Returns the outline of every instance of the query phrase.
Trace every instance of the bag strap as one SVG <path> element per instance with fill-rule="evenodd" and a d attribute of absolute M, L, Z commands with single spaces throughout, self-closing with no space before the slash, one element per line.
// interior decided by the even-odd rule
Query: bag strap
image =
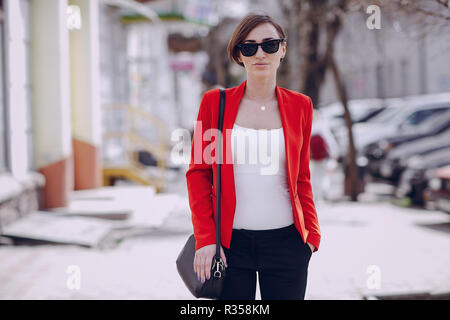
<path fill-rule="evenodd" d="M 221 147 L 222 133 L 223 123 L 225 104 L 225 90 L 219 87 L 220 93 L 220 98 L 219 115 L 218 122 L 219 136 L 217 142 L 217 150 L 216 148 L 217 159 L 216 166 L 217 164 L 216 177 L 216 257 L 218 261 L 220 258 L 221 232 L 221 166 L 222 160 Z"/>

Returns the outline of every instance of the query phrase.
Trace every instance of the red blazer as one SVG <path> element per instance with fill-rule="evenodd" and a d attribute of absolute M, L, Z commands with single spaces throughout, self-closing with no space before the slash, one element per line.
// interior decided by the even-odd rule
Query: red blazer
<path fill-rule="evenodd" d="M 313 109 L 311 99 L 306 95 L 284 88 L 276 86 L 276 91 L 285 140 L 286 161 L 290 198 L 293 210 L 294 223 L 304 242 L 309 242 L 318 250 L 321 236 L 317 214 L 315 208 L 310 180 L 309 160 L 310 156 L 310 139 Z M 201 156 L 201 161 L 194 162 L 194 156 L 195 150 L 203 152 L 213 149 L 215 138 L 207 138 L 208 134 L 204 135 L 209 128 L 218 128 L 218 117 L 220 93 L 218 89 L 213 89 L 204 93 L 200 106 L 193 136 L 190 163 L 186 176 L 189 202 L 192 214 L 192 220 L 197 249 L 207 245 L 216 243 L 215 221 L 216 217 L 216 167 L 214 151 L 210 152 L 211 156 L 209 160 Z M 222 176 L 221 195 L 221 244 L 227 248 L 230 246 L 236 203 L 233 166 L 231 159 L 225 159 L 231 152 L 231 147 L 226 138 L 227 129 L 231 132 L 238 111 L 238 107 L 244 92 L 247 80 L 240 85 L 226 90 L 226 101 L 223 126 L 222 151 L 222 159 L 221 172 Z"/>

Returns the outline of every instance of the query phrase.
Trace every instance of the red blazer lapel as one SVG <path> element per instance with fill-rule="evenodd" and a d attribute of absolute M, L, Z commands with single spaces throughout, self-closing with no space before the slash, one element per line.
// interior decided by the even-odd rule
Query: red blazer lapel
<path fill-rule="evenodd" d="M 231 225 L 233 220 L 236 206 L 236 198 L 234 176 L 232 157 L 232 152 L 230 144 L 227 142 L 231 141 L 231 133 L 238 111 L 239 105 L 244 93 L 247 80 L 240 85 L 226 90 L 226 101 L 224 118 L 223 129 L 223 138 L 222 143 L 225 157 L 223 158 L 224 162 L 221 167 L 222 179 L 222 187 L 221 191 L 222 195 L 222 199 L 227 199 L 226 201 L 222 201 L 222 210 L 228 210 L 225 212 L 231 212 L 230 219 L 231 217 Z"/>
<path fill-rule="evenodd" d="M 302 141 L 298 141 L 301 136 L 300 131 L 300 117 L 298 105 L 295 101 L 291 101 L 292 97 L 285 94 L 284 90 L 283 90 L 277 86 L 276 89 L 277 93 L 281 119 L 282 121 L 285 144 L 286 156 L 286 168 L 289 181 L 289 189 L 292 201 L 294 201 L 295 194 L 297 193 L 297 180 L 299 164 L 300 150 Z"/>

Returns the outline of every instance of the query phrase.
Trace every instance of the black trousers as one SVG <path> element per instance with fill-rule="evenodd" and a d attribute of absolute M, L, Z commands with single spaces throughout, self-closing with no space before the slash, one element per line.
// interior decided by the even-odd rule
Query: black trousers
<path fill-rule="evenodd" d="M 217 300 L 255 300 L 257 273 L 262 300 L 304 300 L 307 281 L 307 271 L 312 252 L 308 244 L 304 243 L 298 230 L 292 225 L 278 229 L 260 230 L 232 229 L 230 249 L 223 247 L 228 266 L 221 297 Z"/>

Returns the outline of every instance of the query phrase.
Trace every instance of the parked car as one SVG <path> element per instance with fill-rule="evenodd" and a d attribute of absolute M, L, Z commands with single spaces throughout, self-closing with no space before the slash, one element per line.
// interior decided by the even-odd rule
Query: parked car
<path fill-rule="evenodd" d="M 401 174 L 400 181 L 395 193 L 396 197 L 402 198 L 407 197 L 411 198 L 412 203 L 416 205 L 424 205 L 424 192 L 428 186 L 429 182 L 434 176 L 434 170 L 443 166 L 450 165 L 450 148 L 445 148 L 436 151 L 419 156 L 419 155 L 414 156 L 409 159 L 407 166 L 403 173 Z"/>
<path fill-rule="evenodd" d="M 374 142 L 380 141 L 388 137 L 392 137 L 414 129 L 424 121 L 434 115 L 450 110 L 450 93 L 446 95 L 442 95 L 432 98 L 417 98 L 414 100 L 408 99 L 402 102 L 396 104 L 396 106 L 387 109 L 369 121 L 364 123 L 358 123 L 353 126 L 353 135 L 356 148 L 359 156 L 362 156 L 362 152 L 363 148 Z M 341 127 L 336 132 L 336 136 L 340 150 L 340 157 L 346 155 L 348 147 L 348 137 L 347 128 Z"/>
<path fill-rule="evenodd" d="M 399 179 L 400 170 L 403 166 L 400 165 L 401 160 L 409 157 L 417 153 L 433 151 L 450 145 L 450 110 L 442 114 L 438 114 L 426 120 L 414 130 L 408 130 L 404 133 L 400 135 L 387 138 L 377 142 L 370 144 L 363 149 L 363 156 L 367 158 L 367 173 L 376 179 L 385 179 L 389 182 L 395 182 Z"/>
<path fill-rule="evenodd" d="M 348 102 L 349 109 L 353 123 L 358 123 L 368 121 L 372 117 L 379 113 L 386 108 L 386 102 L 381 99 L 356 99 L 350 100 Z M 332 131 L 332 132 L 337 128 L 345 126 L 344 111 L 343 106 L 341 102 L 336 102 L 319 108 L 320 118 L 326 120 L 327 124 Z"/>
<path fill-rule="evenodd" d="M 450 147 L 450 130 L 448 130 L 439 135 L 423 139 L 400 146 L 391 151 L 385 160 L 381 162 L 379 169 L 379 175 L 383 178 L 395 184 L 397 184 L 401 174 L 407 166 L 410 159 L 415 156 L 421 156 Z"/>
<path fill-rule="evenodd" d="M 429 181 L 429 186 L 425 192 L 425 200 L 433 202 L 433 207 L 446 213 L 450 213 L 450 165 L 437 169 L 434 173 L 434 177 Z"/>

